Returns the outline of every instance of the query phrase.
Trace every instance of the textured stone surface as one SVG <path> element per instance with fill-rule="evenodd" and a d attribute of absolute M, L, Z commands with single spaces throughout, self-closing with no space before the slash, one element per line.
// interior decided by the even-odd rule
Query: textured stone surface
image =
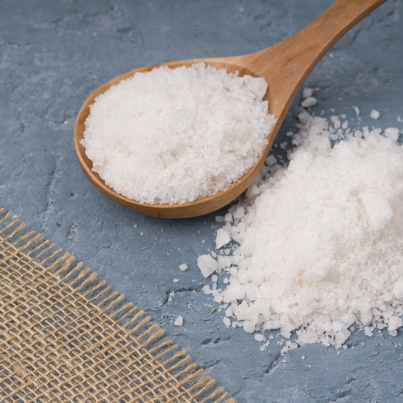
<path fill-rule="evenodd" d="M 401 401 L 403 388 L 402 331 L 393 339 L 385 331 L 370 338 L 356 330 L 348 342 L 349 349 L 339 351 L 319 345 L 304 346 L 279 358 L 281 338 L 273 331 L 274 339 L 265 352 L 258 351 L 260 344 L 239 328 L 227 330 L 222 322 L 223 312 L 210 313 L 215 304 L 200 290 L 206 282 L 195 265 L 197 257 L 211 249 L 219 225 L 214 221 L 215 214 L 189 220 L 163 220 L 140 215 L 113 202 L 98 192 L 86 179 L 77 162 L 73 145 L 73 128 L 76 115 L 83 101 L 100 84 L 121 73 L 149 64 L 195 57 L 224 56 L 249 53 L 274 44 L 301 29 L 331 5 L 332 1 L 297 0 L 277 1 L 215 0 L 129 1 L 82 0 L 74 1 L 11 1 L 0 1 L 0 205 L 12 211 L 34 229 L 83 261 L 116 289 L 151 315 L 181 347 L 190 353 L 195 361 L 241 402 L 328 402 L 332 401 L 371 402 Z M 306 85 L 321 90 L 315 93 L 319 103 L 312 109 L 316 114 L 325 111 L 325 116 L 345 113 L 349 119 L 356 117 L 351 105 L 360 106 L 362 125 L 403 128 L 396 115 L 403 117 L 402 95 L 403 87 L 402 62 L 403 8 L 399 1 L 389 0 L 344 37 L 319 64 L 308 78 Z M 273 153 L 284 152 L 277 146 L 286 140 L 285 131 L 296 123 L 300 93 L 288 114 Z M 381 118 L 376 122 L 368 117 L 372 109 L 380 110 Z M 179 314 L 185 319 L 182 327 L 173 326 L 173 322 Z M 183 262 L 191 267 L 182 273 L 178 267 Z"/>

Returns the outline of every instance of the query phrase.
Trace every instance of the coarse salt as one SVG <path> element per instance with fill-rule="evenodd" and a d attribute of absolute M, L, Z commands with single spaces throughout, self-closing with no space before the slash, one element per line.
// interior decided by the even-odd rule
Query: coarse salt
<path fill-rule="evenodd" d="M 175 326 L 182 326 L 183 324 L 183 317 L 179 315 L 176 319 L 174 323 Z"/>
<path fill-rule="evenodd" d="M 179 269 L 182 271 L 186 271 L 189 267 L 186 263 L 182 263 L 184 264 L 179 265 Z"/>
<path fill-rule="evenodd" d="M 370 116 L 371 118 L 376 120 L 379 119 L 380 115 L 380 113 L 376 110 L 372 110 Z"/>
<path fill-rule="evenodd" d="M 231 219 L 226 220 L 223 228 L 239 246 L 233 254 L 217 265 L 231 274 L 229 285 L 223 292 L 212 290 L 214 298 L 223 297 L 224 302 L 231 304 L 226 313 L 242 323 L 243 329 L 249 333 L 280 328 L 282 336 L 288 339 L 295 330 L 297 337 L 294 343 L 284 346 L 283 353 L 296 346 L 318 342 L 341 347 L 350 335 L 354 327 L 365 327 L 365 334 L 370 336 L 374 328 L 388 327 L 389 334 L 394 336 L 402 325 L 403 307 L 403 236 L 401 230 L 403 223 L 403 146 L 396 144 L 399 131 L 363 128 L 352 135 L 347 128 L 346 133 L 336 116 L 331 117 L 332 125 L 325 118 L 312 116 L 302 109 L 299 118 L 299 132 L 294 135 L 293 144 L 298 147 L 292 152 L 289 166 L 285 169 L 277 165 L 266 165 L 254 184 L 255 190 L 228 211 Z M 241 205 L 245 210 L 245 215 L 237 219 L 232 215 Z M 333 140 L 342 140 L 332 147 Z"/>
<path fill-rule="evenodd" d="M 140 203 L 161 204 L 187 203 L 214 194 L 226 188 L 245 174 L 256 162 L 268 141 L 268 136 L 276 120 L 268 112 L 268 101 L 262 101 L 268 86 L 264 79 L 230 73 L 200 63 L 189 67 L 184 66 L 173 69 L 163 66 L 148 72 L 138 72 L 97 97 L 85 122 L 86 127 L 82 143 L 87 156 L 93 163 L 93 170 L 99 174 L 106 184 L 117 192 Z"/>

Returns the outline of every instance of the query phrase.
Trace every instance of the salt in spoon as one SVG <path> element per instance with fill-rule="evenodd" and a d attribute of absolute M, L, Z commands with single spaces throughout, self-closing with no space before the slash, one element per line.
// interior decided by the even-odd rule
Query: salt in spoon
<path fill-rule="evenodd" d="M 85 101 L 79 111 L 74 130 L 74 143 L 79 162 L 86 176 L 98 190 L 113 200 L 125 206 L 147 215 L 164 218 L 182 218 L 200 216 L 217 210 L 231 202 L 250 186 L 262 167 L 288 110 L 296 94 L 311 71 L 330 48 L 346 33 L 362 19 L 387 0 L 338 0 L 326 11 L 309 25 L 292 36 L 277 44 L 261 51 L 243 56 L 195 59 L 164 63 L 143 67 L 118 76 L 98 87 Z M 213 195 L 186 204 L 143 204 L 120 195 L 106 185 L 96 172 L 92 172 L 92 163 L 87 157 L 81 141 L 84 137 L 85 123 L 90 111 L 89 105 L 94 102 L 96 97 L 105 92 L 111 87 L 139 72 L 145 72 L 164 65 L 172 68 L 191 65 L 202 62 L 218 69 L 226 69 L 230 74 L 238 71 L 240 76 L 247 75 L 264 78 L 268 85 L 268 91 L 264 98 L 269 101 L 269 112 L 277 118 L 276 123 L 268 138 L 268 143 L 254 166 L 242 177 L 228 188 Z"/>

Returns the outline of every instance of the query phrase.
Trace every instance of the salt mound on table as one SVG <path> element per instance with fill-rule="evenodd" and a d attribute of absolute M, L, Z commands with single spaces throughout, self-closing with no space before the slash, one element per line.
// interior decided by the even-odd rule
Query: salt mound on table
<path fill-rule="evenodd" d="M 371 334 L 374 327 L 383 328 L 387 326 L 392 336 L 402 324 L 403 280 L 403 168 L 403 146 L 396 144 L 396 130 L 390 130 L 382 136 L 380 129 L 356 131 L 354 136 L 340 127 L 336 128 L 324 118 L 311 116 L 305 111 L 299 115 L 299 132 L 294 135 L 293 142 L 297 147 L 290 157 L 290 164 L 286 169 L 269 163 L 254 184 L 254 191 L 245 193 L 247 197 L 229 211 L 231 216 L 223 228 L 239 246 L 232 256 L 225 256 L 225 270 L 231 273 L 229 286 L 222 292 L 213 291 L 214 298 L 231 304 L 225 314 L 241 321 L 246 332 L 261 331 L 280 328 L 283 336 L 287 338 L 296 330 L 299 345 L 318 342 L 339 347 L 349 338 L 351 326 L 366 327 L 366 334 Z M 235 218 L 235 212 L 240 206 L 247 212 L 240 218 Z M 346 137 L 332 148 L 331 141 Z"/>

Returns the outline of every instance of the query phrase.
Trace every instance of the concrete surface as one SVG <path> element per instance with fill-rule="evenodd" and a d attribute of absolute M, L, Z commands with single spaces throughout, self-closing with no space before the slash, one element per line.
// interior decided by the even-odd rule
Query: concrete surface
<path fill-rule="evenodd" d="M 319 345 L 304 346 L 279 358 L 281 338 L 273 331 L 274 340 L 264 353 L 259 350 L 260 344 L 240 328 L 227 330 L 222 322 L 223 312 L 209 313 L 215 305 L 200 289 L 206 283 L 196 265 L 197 256 L 211 250 L 219 224 L 214 221 L 215 214 L 188 220 L 165 220 L 147 217 L 120 206 L 99 193 L 84 176 L 77 162 L 73 146 L 73 128 L 76 115 L 83 101 L 99 85 L 117 75 L 141 66 L 171 60 L 219 55 L 226 56 L 249 53 L 274 44 L 301 29 L 334 2 L 330 0 L 245 1 L 235 0 L 108 1 L 104 0 L 25 1 L 1 0 L 0 8 L 0 205 L 13 212 L 34 229 L 83 261 L 116 289 L 149 313 L 184 350 L 240 402 L 399 402 L 403 400 L 402 330 L 394 339 L 383 332 L 371 338 L 356 330 L 348 342 L 349 349 L 339 351 Z M 316 114 L 325 111 L 325 116 L 346 113 L 349 118 L 354 118 L 353 104 L 360 107 L 362 125 L 403 128 L 396 116 L 403 116 L 402 98 L 403 84 L 403 7 L 399 1 L 389 0 L 344 37 L 317 66 L 305 84 L 321 90 L 316 93 L 319 103 L 313 110 Z M 300 93 L 284 123 L 273 153 L 285 152 L 277 146 L 286 139 L 285 132 L 295 124 Z M 381 111 L 381 119 L 376 122 L 368 117 L 373 108 Z M 184 319 L 183 327 L 174 327 L 173 322 L 179 313 Z M 190 269 L 182 273 L 178 267 L 182 263 L 189 263 Z"/>

